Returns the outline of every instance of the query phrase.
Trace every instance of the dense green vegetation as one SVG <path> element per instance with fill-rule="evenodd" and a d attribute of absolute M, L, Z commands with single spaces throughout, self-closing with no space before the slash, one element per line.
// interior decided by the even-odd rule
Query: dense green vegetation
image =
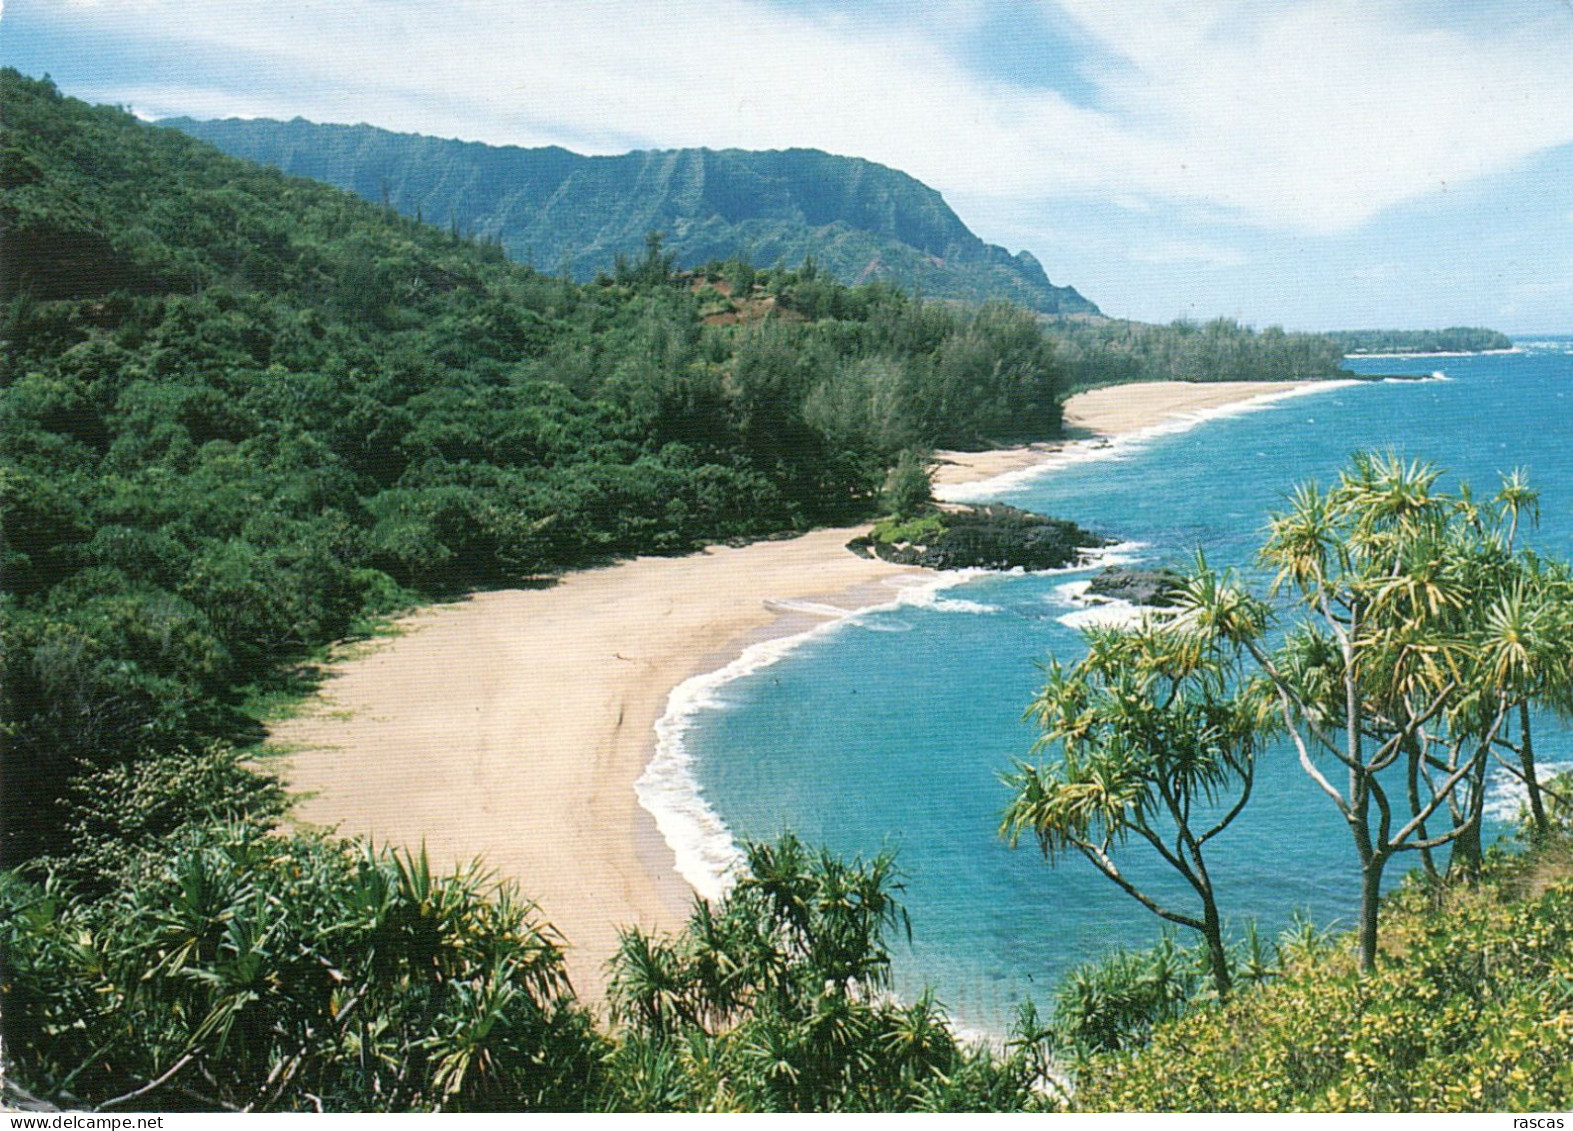
<path fill-rule="evenodd" d="M 572 996 L 556 939 L 535 908 L 471 870 L 435 876 L 424 858 L 276 831 L 265 804 L 216 822 L 193 812 L 176 830 L 117 857 L 98 878 L 110 890 L 88 900 L 58 871 L 37 882 L 0 874 L 0 944 L 10 1085 L 45 1101 L 104 1110 L 388 1111 L 415 1110 L 1004 1110 L 1036 1106 L 1045 1051 L 1030 1039 L 999 1055 L 959 1046 L 932 1000 L 903 1005 L 883 997 L 892 931 L 904 921 L 889 860 L 849 863 L 808 853 L 792 840 L 749 848 L 750 874 L 717 906 L 698 904 L 690 925 L 674 940 L 628 933 L 611 972 L 617 1027 L 607 1034 Z M 124 782 L 98 781 L 91 809 L 129 815 L 144 798 Z M 86 818 L 73 824 L 84 843 L 105 831 Z M 183 801 L 222 795 L 199 785 L 182 791 Z"/>
<path fill-rule="evenodd" d="M 1450 327 L 1438 330 L 1367 330 L 1330 332 L 1326 336 L 1337 342 L 1345 353 L 1352 354 L 1477 352 L 1481 351 L 1511 349 L 1512 340 L 1498 331 L 1479 327 Z"/>
<path fill-rule="evenodd" d="M 631 1013 L 615 1038 L 598 1031 L 567 985 L 551 930 L 533 909 L 473 873 L 434 877 L 423 860 L 285 831 L 279 787 L 236 752 L 260 735 L 255 704 L 297 685 L 299 665 L 373 615 L 412 601 L 641 552 L 663 552 L 873 514 L 885 489 L 922 466 L 910 449 L 1054 433 L 1061 384 L 1035 318 L 1003 305 L 965 311 L 920 304 L 884 287 L 845 288 L 812 268 L 758 272 L 739 262 L 715 266 L 739 299 L 722 325 L 715 286 L 674 276 L 659 240 L 588 287 L 507 264 L 499 249 L 408 221 L 330 188 L 285 178 L 6 71 L 0 78 L 4 336 L 4 858 L 0 895 L 0 980 L 9 1084 L 62 1104 L 124 1108 L 371 1109 L 591 1108 L 660 1105 L 987 1107 L 1025 1102 L 1028 1054 L 1001 1059 L 959 1050 L 929 1003 L 916 1012 L 876 1000 L 896 912 L 888 863 L 849 866 L 796 852 L 773 926 L 754 885 L 710 914 L 731 933 L 717 971 L 726 975 L 726 1029 L 653 1031 Z M 636 974 L 620 972 L 620 1003 L 641 1010 Z M 841 915 L 847 900 L 885 902 L 872 920 Z M 844 978 L 816 997 L 806 987 L 838 969 Z M 686 974 L 682 995 L 722 992 Z M 699 1055 L 728 1075 L 704 1077 Z"/>
<path fill-rule="evenodd" d="M 910 521 L 925 508 L 924 450 L 1055 434 L 1066 377 L 1100 338 L 1048 339 L 1036 318 L 1010 306 L 945 309 L 879 286 L 847 288 L 813 266 L 757 271 L 738 257 L 685 277 L 657 239 L 584 286 L 507 263 L 497 244 L 427 227 L 322 185 L 291 180 L 8 72 L 0 73 L 0 291 L 4 666 L 0 994 L 7 1086 L 65 1105 L 125 1110 L 696 1109 L 1011 1110 L 1056 1104 L 1049 1050 L 1076 1067 L 1084 1106 L 1237 1105 L 1255 1071 L 1262 1105 L 1567 1103 L 1567 893 L 1523 878 L 1470 894 L 1474 863 L 1402 897 L 1370 974 L 1339 953 L 1286 945 L 1273 960 L 1238 945 L 1225 954 L 1234 994 L 1221 1005 L 1182 948 L 1120 959 L 1071 979 L 1048 1023 L 1028 1012 L 1002 1051 L 963 1047 L 933 1000 L 890 1001 L 886 970 L 905 923 L 891 861 L 840 861 L 786 840 L 751 848 L 735 890 L 669 939 L 629 932 L 611 971 L 613 1020 L 593 1018 L 570 988 L 546 915 L 472 870 L 435 876 L 422 857 L 290 830 L 279 785 L 247 761 L 263 699 L 299 687 L 300 665 L 377 614 L 418 600 L 606 560 L 892 512 Z M 1485 576 L 1520 580 L 1491 613 L 1518 643 L 1480 659 L 1484 628 L 1466 625 L 1464 671 L 1489 679 L 1511 719 L 1492 741 L 1533 778 L 1529 706 L 1558 695 L 1535 649 L 1571 635 L 1542 605 L 1567 579 L 1510 548 L 1534 498 L 1520 482 L 1505 485 L 1495 526 L 1504 543 L 1466 554 L 1442 535 L 1471 529 L 1462 510 L 1406 476 L 1368 544 L 1414 547 L 1394 603 Z M 1292 336 L 1180 327 L 1140 334 L 1151 357 L 1190 335 L 1290 366 Z M 1477 784 L 1434 765 L 1452 829 L 1478 827 Z M 1531 817 L 1541 861 L 1557 847 L 1563 791 L 1547 788 Z M 1299 1075 L 1294 1023 L 1322 1027 L 1339 1050 Z M 1325 649 L 1303 668 L 1309 686 L 1347 673 Z M 1421 545 L 1447 544 L 1442 578 L 1424 572 Z M 1327 713 L 1291 705 L 1286 727 L 1324 726 Z M 1334 522 L 1301 550 L 1348 540 Z M 1464 926 L 1423 916 L 1433 900 Z M 1475 1043 L 1447 1043 L 1457 1017 Z"/>
<path fill-rule="evenodd" d="M 1389 955 L 1374 972 L 1361 974 L 1354 947 L 1325 941 L 1280 948 L 1276 960 L 1256 969 L 1256 986 L 1225 1003 L 1198 998 L 1183 1006 L 1188 987 L 1172 962 L 1160 969 L 1170 980 L 1154 980 L 1151 959 L 1112 979 L 1119 994 L 1134 998 L 1133 1018 L 1156 1017 L 1127 1048 L 1110 1041 L 1076 1063 L 1075 1109 L 1091 1111 L 1567 1111 L 1573 1102 L 1573 882 L 1567 839 L 1543 846 L 1525 860 L 1499 860 L 1477 885 L 1408 885 L 1388 902 Z M 1170 994 L 1128 994 L 1132 985 L 1170 988 Z"/>
<path fill-rule="evenodd" d="M 1182 320 L 1166 325 L 1103 319 L 1057 319 L 1050 327 L 1059 360 L 1069 384 L 1080 387 L 1136 381 L 1170 380 L 1193 381 L 1303 380 L 1348 376 L 1341 369 L 1344 348 L 1324 334 L 1289 333 L 1274 325 L 1258 331 L 1225 317 L 1199 324 Z"/>
<path fill-rule="evenodd" d="M 1046 313 L 1096 313 L 1096 307 L 1070 287 L 1054 286 L 1030 253 L 1011 254 L 974 236 L 936 191 L 905 174 L 866 160 L 805 149 L 759 152 L 699 149 L 635 152 L 613 157 L 585 157 L 560 148 L 521 149 L 394 133 L 364 125 L 321 125 L 304 121 L 172 119 L 166 122 L 233 155 L 338 186 L 427 222 L 497 240 L 516 261 L 588 280 L 619 255 L 636 256 L 649 229 L 667 232 L 680 267 L 739 257 L 767 265 L 814 260 L 841 282 L 881 281 L 930 296 L 975 302 L 1002 299 Z"/>
<path fill-rule="evenodd" d="M 904 1005 L 887 997 L 891 933 L 907 924 L 896 896 L 900 885 L 889 856 L 851 864 L 807 850 L 789 835 L 774 845 L 751 845 L 738 885 L 718 909 L 699 902 L 687 926 L 674 938 L 652 938 L 634 929 L 625 933 L 613 970 L 611 993 L 615 1015 L 624 1026 L 611 1065 L 623 1105 L 636 1110 L 875 1111 L 1005 1111 L 1042 1107 L 1047 1068 L 1041 1033 L 1029 1023 L 1004 1054 L 961 1046 L 947 1027 L 944 1011 L 928 994 Z"/>
<path fill-rule="evenodd" d="M 17 1083 L 57 1103 L 134 1110 L 502 1110 L 583 1108 L 603 1053 L 588 1016 L 574 1004 L 556 942 L 533 908 L 471 873 L 435 877 L 424 860 L 337 842 L 271 835 L 261 821 L 190 821 L 103 875 L 114 887 L 98 899 L 82 899 L 57 876 L 35 885 L 10 874 L 0 879 L 0 949 L 4 952 L 8 1054 Z"/>
<path fill-rule="evenodd" d="M 6 633 L 5 859 L 12 864 L 61 850 L 62 804 L 71 777 L 182 746 L 257 735 L 248 700 L 288 679 L 289 669 L 372 614 L 420 598 L 645 552 L 664 553 L 870 515 L 902 450 L 1055 434 L 1061 388 L 1050 345 L 1030 314 L 999 304 L 965 312 L 918 303 L 879 285 L 848 289 L 813 270 L 763 272 L 722 264 L 757 317 L 707 326 L 705 288 L 671 277 L 659 242 L 599 285 L 576 285 L 508 264 L 499 250 L 402 219 L 337 191 L 234 160 L 174 131 L 150 129 L 115 109 L 93 109 L 10 72 L 4 77 L 3 218 L 6 232 L 3 383 Z"/>

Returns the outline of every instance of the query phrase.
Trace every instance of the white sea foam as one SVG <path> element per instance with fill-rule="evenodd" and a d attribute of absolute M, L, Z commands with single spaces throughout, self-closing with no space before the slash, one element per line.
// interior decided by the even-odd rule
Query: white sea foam
<path fill-rule="evenodd" d="M 1523 346 L 1537 343 L 1527 342 L 1510 348 L 1479 351 L 1451 351 L 1392 353 L 1357 353 L 1344 355 L 1344 360 L 1424 360 L 1432 358 L 1453 358 L 1520 354 L 1526 352 Z"/>
<path fill-rule="evenodd" d="M 999 607 L 969 600 L 943 596 L 945 591 L 982 576 L 988 576 L 990 571 L 979 569 L 943 571 L 937 580 L 929 579 L 897 585 L 896 605 L 923 608 L 943 612 L 981 614 L 994 614 L 1001 611 Z"/>
<path fill-rule="evenodd" d="M 785 612 L 811 613 L 827 619 L 804 632 L 752 643 L 735 659 L 717 670 L 696 675 L 675 687 L 668 697 L 666 710 L 655 726 L 656 750 L 634 787 L 641 806 L 650 813 L 675 858 L 676 869 L 702 898 L 722 898 L 732 885 L 744 860 L 729 828 L 710 805 L 696 776 L 686 739 L 699 712 L 724 708 L 720 692 L 725 685 L 771 666 L 808 641 L 853 625 L 879 631 L 908 631 L 910 626 L 895 627 L 885 619 L 870 619 L 870 615 L 910 606 L 948 613 L 997 613 L 996 607 L 940 594 L 988 572 L 983 570 L 941 571 L 922 579 L 902 574 L 887 581 L 896 591 L 891 600 L 855 610 L 792 599 L 766 600 L 767 607 Z"/>
<path fill-rule="evenodd" d="M 978 502 L 991 500 L 1066 467 L 1092 461 L 1122 459 L 1157 438 L 1186 432 L 1207 421 L 1242 415 L 1269 407 L 1281 401 L 1357 385 L 1362 382 L 1352 380 L 1335 380 L 1310 383 L 1291 389 L 1266 393 L 1229 404 L 1191 412 L 1173 414 L 1153 425 L 1116 436 L 1069 442 L 1037 464 L 983 480 L 964 484 L 937 485 L 934 489 L 935 498 L 946 502 Z"/>
<path fill-rule="evenodd" d="M 727 826 L 707 801 L 693 771 L 692 756 L 684 741 L 698 711 L 722 707 L 717 691 L 728 682 L 758 671 L 779 660 L 794 637 L 751 645 L 735 660 L 718 670 L 694 676 L 673 689 L 668 699 L 666 712 L 656 724 L 656 751 L 634 787 L 640 803 L 653 817 L 663 838 L 674 854 L 676 870 L 705 899 L 718 899 L 731 887 L 743 858 Z"/>
<path fill-rule="evenodd" d="M 1081 563 L 1074 567 L 1070 567 L 1066 572 L 1078 572 L 1093 568 L 1130 565 L 1142 560 L 1146 556 L 1141 552 L 1149 547 L 1148 543 L 1137 541 L 1127 541 L 1104 547 L 1083 551 Z"/>
<path fill-rule="evenodd" d="M 909 621 L 889 617 L 877 618 L 866 618 L 860 617 L 853 620 L 860 630 L 874 633 L 897 634 L 912 632 L 914 627 Z"/>
<path fill-rule="evenodd" d="M 1501 766 L 1494 768 L 1489 781 L 1484 809 L 1487 816 L 1505 823 L 1516 822 L 1528 804 L 1528 789 L 1518 776 Z M 1537 777 L 1543 782 L 1558 774 L 1573 772 L 1573 761 L 1549 761 L 1537 764 Z"/>
<path fill-rule="evenodd" d="M 1074 611 L 1056 618 L 1058 623 L 1075 630 L 1090 628 L 1109 628 L 1127 630 L 1139 627 L 1149 612 L 1146 608 L 1123 599 L 1092 596 L 1087 593 L 1092 581 L 1084 580 L 1058 586 L 1050 599 L 1076 606 Z"/>
<path fill-rule="evenodd" d="M 1428 376 L 1393 376 L 1383 377 L 1369 376 L 1362 379 L 1369 382 L 1386 385 L 1411 385 L 1420 383 L 1451 382 L 1455 380 L 1442 370 L 1435 370 Z"/>
<path fill-rule="evenodd" d="M 744 859 L 728 827 L 707 801 L 696 777 L 686 739 L 699 712 L 725 707 L 719 693 L 725 685 L 769 667 L 807 641 L 854 625 L 876 631 L 904 631 L 910 628 L 888 618 L 871 618 L 872 614 L 894 611 L 904 606 L 958 614 L 993 614 L 998 607 L 944 595 L 945 591 L 991 572 L 983 570 L 942 571 L 921 579 L 901 574 L 886 582 L 896 590 L 892 600 L 853 610 L 790 599 L 767 601 L 767 605 L 785 612 L 809 613 L 825 617 L 825 621 L 801 633 L 754 643 L 723 668 L 691 677 L 670 692 L 665 713 L 656 724 L 656 751 L 634 787 L 641 806 L 650 812 L 675 858 L 677 871 L 705 899 L 721 898 L 730 888 Z M 1330 381 L 1261 396 L 1215 409 L 1173 417 L 1147 429 L 1114 439 L 1077 442 L 1041 466 L 943 493 L 945 500 L 961 501 L 961 490 L 975 491 L 967 498 L 983 498 L 1066 465 L 1088 459 L 1118 458 L 1150 438 L 1183 432 L 1205 421 L 1252 411 L 1283 399 L 1358 384 L 1351 381 Z M 1085 552 L 1076 564 L 1046 573 L 1072 573 L 1133 560 L 1142 543 L 1126 543 Z"/>

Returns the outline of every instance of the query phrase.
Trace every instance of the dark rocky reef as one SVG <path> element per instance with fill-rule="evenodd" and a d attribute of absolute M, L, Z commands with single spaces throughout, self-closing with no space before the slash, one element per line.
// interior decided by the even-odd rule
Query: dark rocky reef
<path fill-rule="evenodd" d="M 1069 522 L 1000 504 L 937 511 L 925 517 L 900 524 L 890 521 L 876 526 L 872 534 L 849 542 L 849 549 L 864 556 L 875 556 L 894 563 L 949 570 L 969 568 L 1044 570 L 1074 565 L 1086 550 L 1109 546 L 1112 541 Z"/>
<path fill-rule="evenodd" d="M 1111 565 L 1093 578 L 1086 592 L 1086 596 L 1126 601 L 1139 606 L 1160 608 L 1173 606 L 1178 603 L 1180 585 L 1183 580 L 1179 574 L 1167 569 L 1134 569 Z"/>

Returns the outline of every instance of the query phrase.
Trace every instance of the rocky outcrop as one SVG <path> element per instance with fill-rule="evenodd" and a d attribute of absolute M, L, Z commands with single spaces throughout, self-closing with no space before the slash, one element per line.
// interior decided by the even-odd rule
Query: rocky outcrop
<path fill-rule="evenodd" d="M 877 556 L 893 563 L 949 570 L 971 568 L 998 570 L 1022 569 L 1032 571 L 1062 568 L 1078 563 L 1085 551 L 1110 545 L 1112 541 L 1072 523 L 1000 504 L 938 512 L 928 518 L 900 526 L 880 525 L 872 535 L 853 540 L 849 545 L 853 552 Z"/>
<path fill-rule="evenodd" d="M 1125 601 L 1140 606 L 1161 608 L 1177 604 L 1182 577 L 1169 569 L 1136 569 L 1110 566 L 1094 577 L 1086 590 L 1086 596 Z"/>

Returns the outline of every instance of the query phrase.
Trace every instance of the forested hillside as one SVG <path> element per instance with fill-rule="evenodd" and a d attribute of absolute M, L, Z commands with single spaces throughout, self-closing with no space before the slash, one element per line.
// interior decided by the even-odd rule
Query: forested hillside
<path fill-rule="evenodd" d="M 1097 313 L 1097 308 L 1070 287 L 1053 286 L 1035 258 L 986 244 L 970 231 L 937 192 L 906 174 L 872 162 L 806 149 L 761 152 L 697 149 L 634 152 L 613 157 L 585 157 L 560 148 L 521 149 L 395 133 L 368 126 L 321 125 L 304 121 L 173 119 L 162 123 L 211 142 L 230 154 L 342 187 L 429 223 L 500 241 L 511 257 L 547 273 L 567 272 L 583 281 L 608 268 L 617 254 L 635 258 L 650 230 L 663 231 L 680 267 L 695 267 L 714 259 L 742 258 L 761 266 L 796 265 L 812 257 L 829 275 L 847 284 L 880 281 L 933 297 L 981 302 L 1000 298 L 1045 313 Z"/>
<path fill-rule="evenodd" d="M 1510 349 L 1513 341 L 1505 335 L 1492 329 L 1477 327 L 1449 327 L 1441 330 L 1363 330 L 1330 332 L 1328 336 L 1335 340 L 1348 354 L 1473 352 Z"/>
<path fill-rule="evenodd" d="M 959 310 L 922 304 L 884 286 L 844 287 L 810 268 L 760 271 L 736 260 L 683 276 L 657 240 L 585 286 L 508 263 L 496 243 L 425 226 L 332 188 L 283 176 L 8 71 L 0 72 L 0 387 L 4 871 L 0 873 L 1 1103 L 103 1110 L 1022 1110 L 1064 1105 L 1051 1055 L 1077 1062 L 1084 1106 L 1559 1106 L 1569 1101 L 1565 863 L 1474 899 L 1427 889 L 1391 920 L 1396 960 L 1363 979 L 1335 949 L 1235 953 L 1242 990 L 1225 1007 L 1211 1003 L 1170 946 L 1164 978 L 1124 958 L 1073 981 L 1052 1020 L 1026 1012 L 1003 1050 L 963 1044 L 932 997 L 892 1001 L 888 966 L 902 935 L 901 876 L 891 858 L 844 862 L 793 840 L 748 847 L 748 869 L 731 895 L 667 938 L 629 929 L 611 969 L 610 1017 L 594 1017 L 575 997 L 545 911 L 475 870 L 436 876 L 423 856 L 291 829 L 281 788 L 250 757 L 268 697 L 298 690 L 304 663 L 390 608 L 611 559 L 864 517 L 919 493 L 923 448 L 1055 435 L 1065 375 L 1036 318 L 1008 305 Z M 1125 1019 L 1137 1033 L 1128 1043 L 1078 1042 L 1078 1034 Z M 1548 830 L 1539 863 L 1566 843 Z"/>
<path fill-rule="evenodd" d="M 749 537 L 870 515 L 887 469 L 903 449 L 1055 433 L 1060 388 L 1048 345 L 1030 314 L 997 305 L 965 314 L 918 304 L 880 286 L 850 290 L 813 274 L 737 271 L 761 318 L 707 326 L 703 312 L 720 292 L 674 277 L 658 244 L 604 285 L 576 285 L 509 264 L 494 244 L 468 242 L 321 186 L 238 161 L 174 131 L 152 129 L 113 109 L 88 107 L 11 73 L 4 77 L 5 370 L 7 663 L 7 860 L 62 848 L 57 806 L 72 775 L 204 737 L 250 734 L 244 698 L 312 648 L 343 635 L 359 616 L 423 593 L 451 592 L 641 552 L 680 552 L 712 540 Z"/>
<path fill-rule="evenodd" d="M 1273 325 L 1260 332 L 1224 317 L 1201 323 L 1180 320 L 1164 326 L 1123 320 L 1059 320 L 1050 329 L 1067 383 L 1079 387 L 1135 381 L 1178 380 L 1182 381 L 1301 380 L 1348 376 L 1341 368 L 1344 349 L 1327 335 L 1285 331 Z"/>

